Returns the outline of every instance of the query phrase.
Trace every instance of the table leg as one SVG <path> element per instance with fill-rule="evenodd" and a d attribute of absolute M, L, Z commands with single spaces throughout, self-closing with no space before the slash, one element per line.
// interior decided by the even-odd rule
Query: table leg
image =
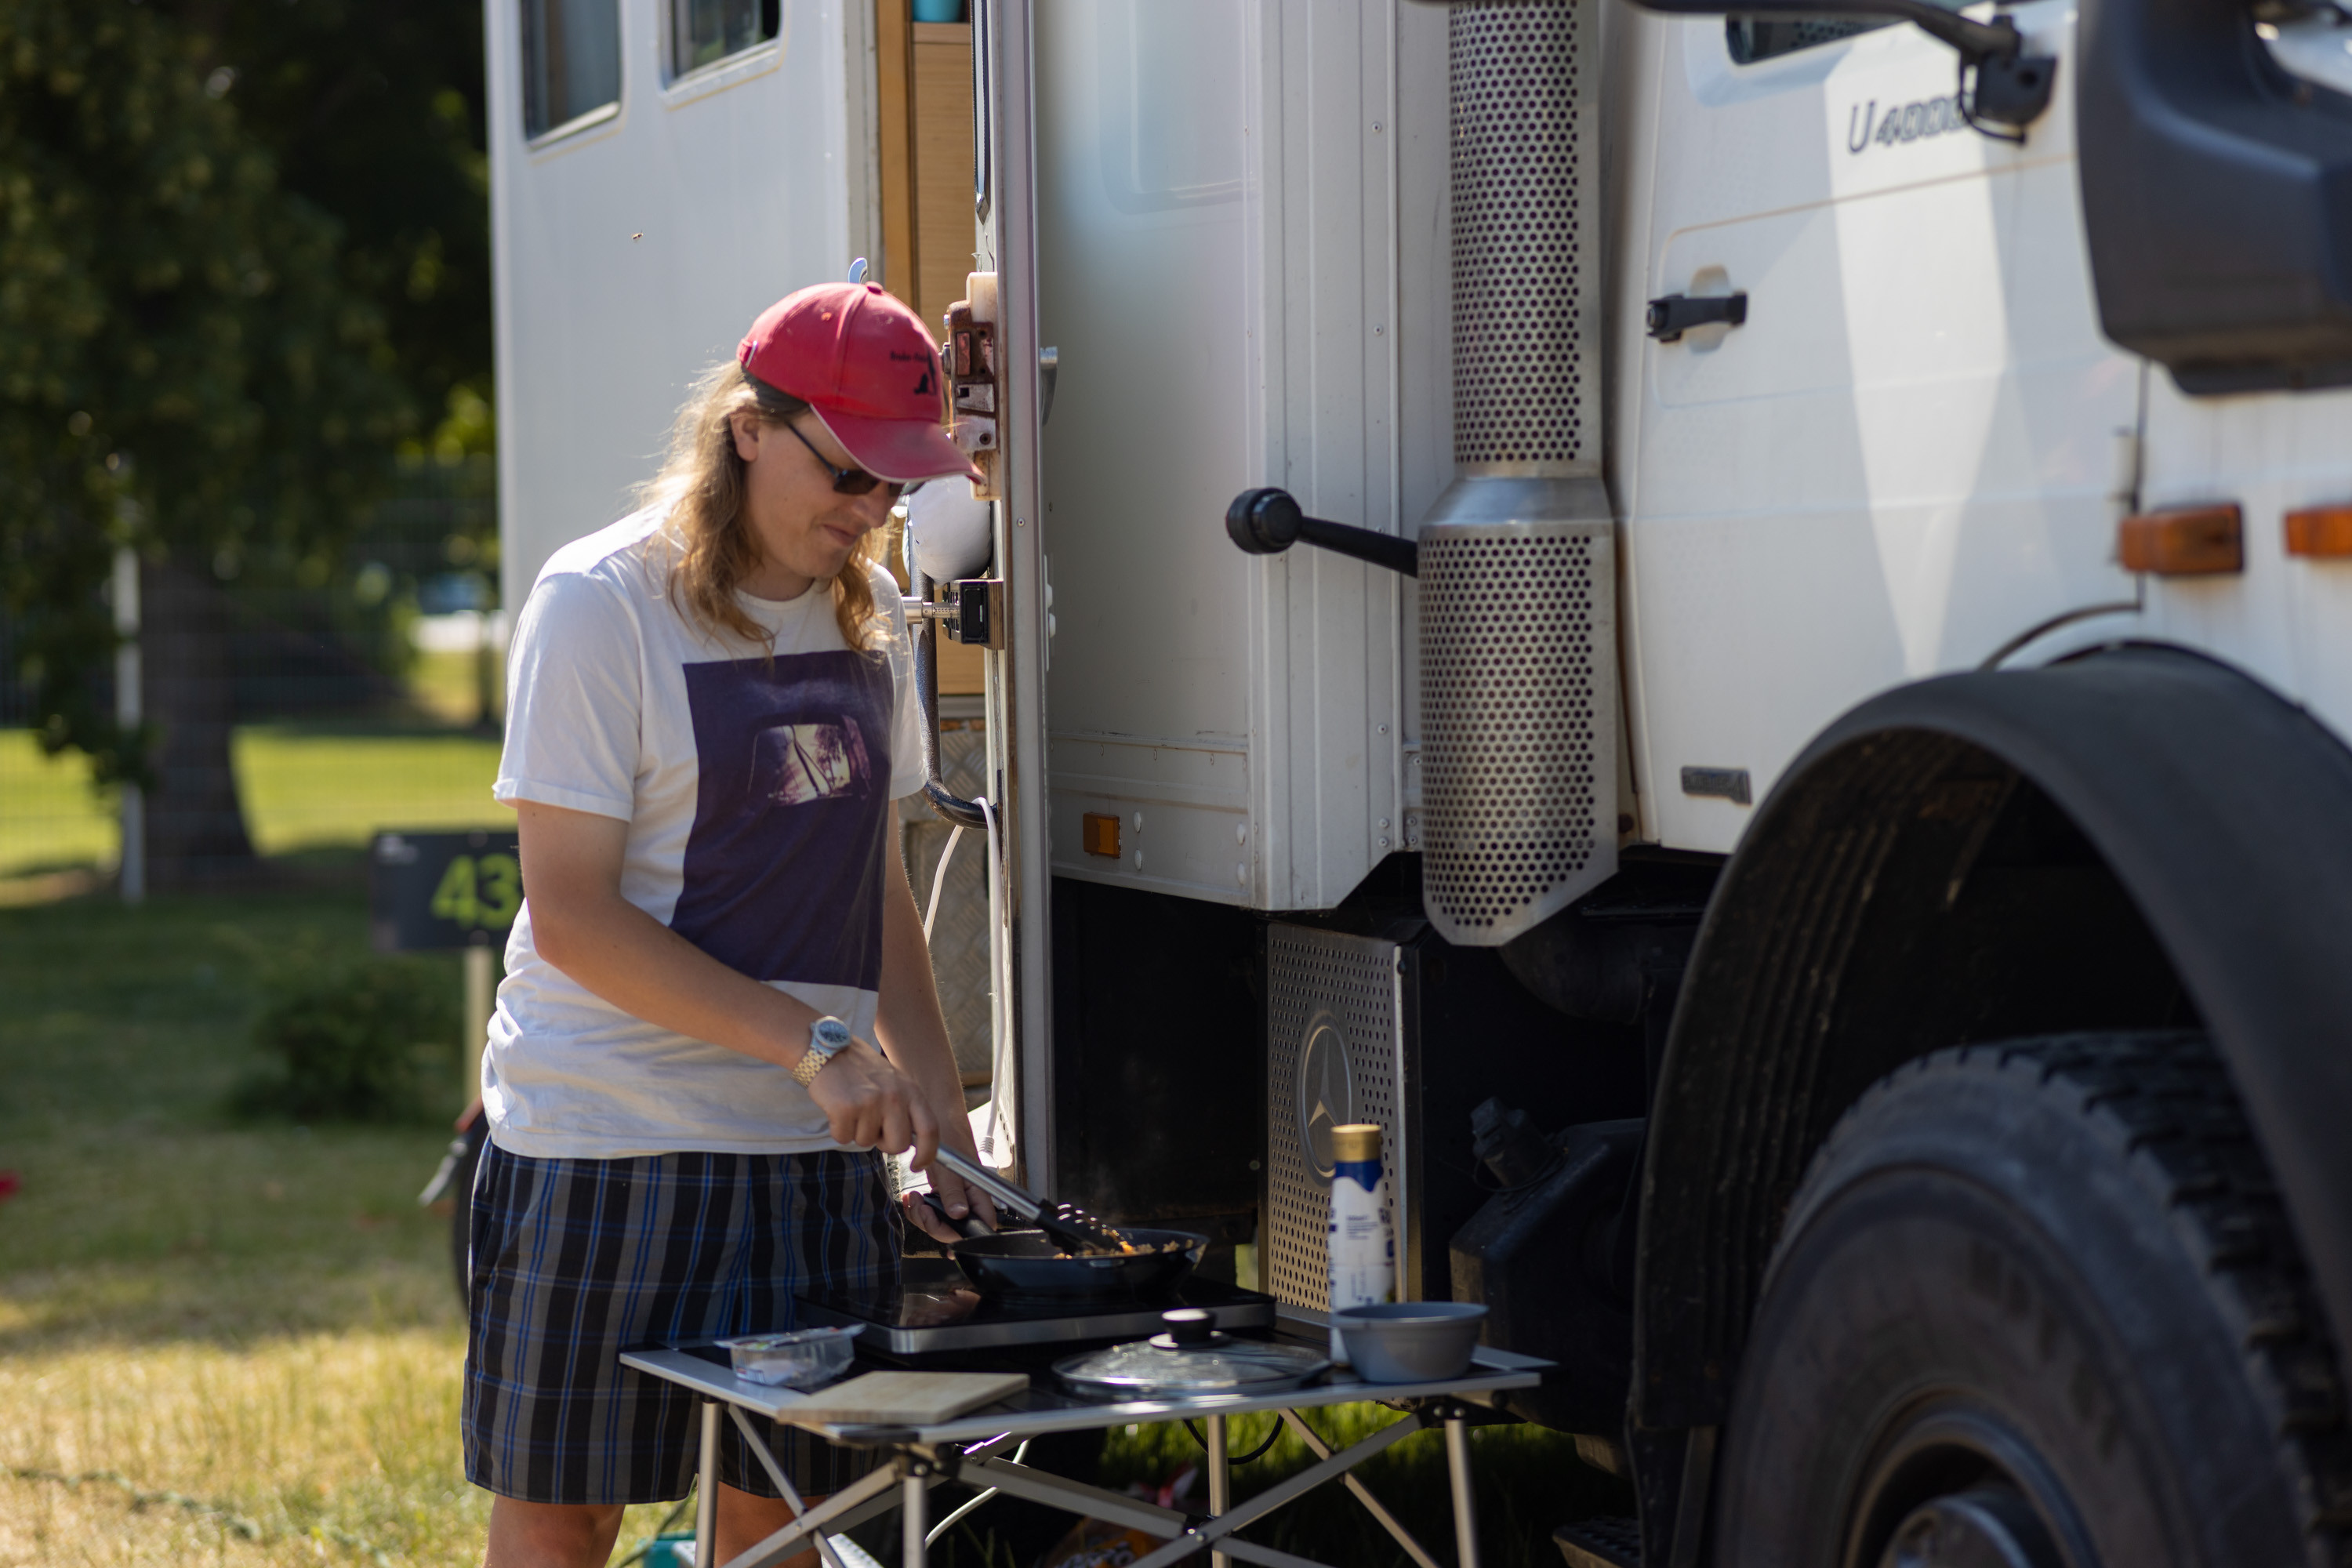
<path fill-rule="evenodd" d="M 1209 1510 L 1213 1516 L 1223 1513 L 1230 1507 L 1231 1489 L 1228 1418 L 1221 1414 L 1206 1416 L 1206 1441 L 1208 1477 Z M 1210 1553 L 1211 1568 L 1230 1568 L 1231 1558 L 1221 1551 Z"/>
<path fill-rule="evenodd" d="M 722 1407 L 720 1402 L 708 1399 L 701 1402 L 698 1479 L 695 1525 L 696 1563 L 708 1564 L 714 1563 L 717 1496 L 719 1484 L 719 1454 Z"/>
<path fill-rule="evenodd" d="M 1466 1425 L 1458 1414 L 1449 1414 L 1444 1425 L 1449 1472 L 1457 1542 L 1457 1559 L 1461 1568 L 1478 1568 L 1479 1556 Z"/>
<path fill-rule="evenodd" d="M 927 1562 L 928 1509 L 929 1491 L 924 1466 L 909 1460 L 901 1477 L 902 1543 L 901 1568 L 923 1568 Z"/>

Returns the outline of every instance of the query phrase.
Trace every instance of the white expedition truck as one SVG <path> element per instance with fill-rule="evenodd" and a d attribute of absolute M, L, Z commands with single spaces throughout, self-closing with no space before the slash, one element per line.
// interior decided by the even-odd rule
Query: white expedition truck
<path fill-rule="evenodd" d="M 1024 1178 L 1115 1217 L 1211 1229 L 1292 1310 L 1319 1310 L 1329 1125 L 1364 1119 L 1388 1130 L 1406 1296 L 1484 1299 L 1492 1340 L 1562 1363 L 1520 1407 L 1632 1480 L 1639 1524 L 1575 1521 L 1558 1539 L 1571 1563 L 2266 1566 L 2352 1562 L 2344 1348 L 2352 1344 L 2352 31 L 2323 0 L 2050 0 L 1951 13 L 1915 0 L 1762 0 L 1728 17 L 1704 0 L 978 0 L 961 30 L 909 25 L 902 0 L 488 0 L 507 603 L 560 542 L 607 522 L 650 466 L 686 381 L 772 299 L 867 258 L 890 288 L 968 272 L 956 418 L 992 468 L 992 546 L 918 624 L 980 650 L 994 850 L 989 1061 Z M 906 216 L 943 158 L 975 175 L 945 233 Z M 908 66 L 958 47 L 969 83 Z"/>

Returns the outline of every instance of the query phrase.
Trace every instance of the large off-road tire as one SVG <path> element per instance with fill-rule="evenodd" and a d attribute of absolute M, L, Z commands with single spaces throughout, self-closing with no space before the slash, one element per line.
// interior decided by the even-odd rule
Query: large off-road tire
<path fill-rule="evenodd" d="M 2222 1068 L 2200 1035 L 2172 1033 L 2063 1037 L 1941 1051 L 1904 1067 L 1868 1090 L 1833 1130 L 1795 1196 L 1769 1268 L 1724 1438 L 1711 1539 L 1722 1568 L 2341 1568 L 2352 1507 L 2342 1383 L 2289 1227 Z"/>

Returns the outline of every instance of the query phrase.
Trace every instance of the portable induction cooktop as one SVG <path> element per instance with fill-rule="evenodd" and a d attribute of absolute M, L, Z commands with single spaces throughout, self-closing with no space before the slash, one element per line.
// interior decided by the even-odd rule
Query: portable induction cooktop
<path fill-rule="evenodd" d="M 1230 1331 L 1273 1328 L 1277 1306 L 1272 1296 L 1194 1276 L 1171 1296 L 1152 1300 L 1124 1299 L 1103 1301 L 982 1297 L 950 1264 L 944 1271 L 923 1265 L 929 1260 L 910 1259 L 897 1290 L 869 1297 L 804 1295 L 799 1298 L 803 1326 L 863 1324 L 860 1352 L 906 1357 L 951 1352 L 1135 1339 L 1160 1331 L 1162 1313 L 1178 1306 L 1207 1310 L 1214 1329 Z"/>

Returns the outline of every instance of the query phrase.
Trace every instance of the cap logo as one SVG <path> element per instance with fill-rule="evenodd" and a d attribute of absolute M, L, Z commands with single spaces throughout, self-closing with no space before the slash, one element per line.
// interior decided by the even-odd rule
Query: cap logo
<path fill-rule="evenodd" d="M 913 395 L 932 395 L 934 391 L 930 371 L 927 367 L 913 389 Z"/>

